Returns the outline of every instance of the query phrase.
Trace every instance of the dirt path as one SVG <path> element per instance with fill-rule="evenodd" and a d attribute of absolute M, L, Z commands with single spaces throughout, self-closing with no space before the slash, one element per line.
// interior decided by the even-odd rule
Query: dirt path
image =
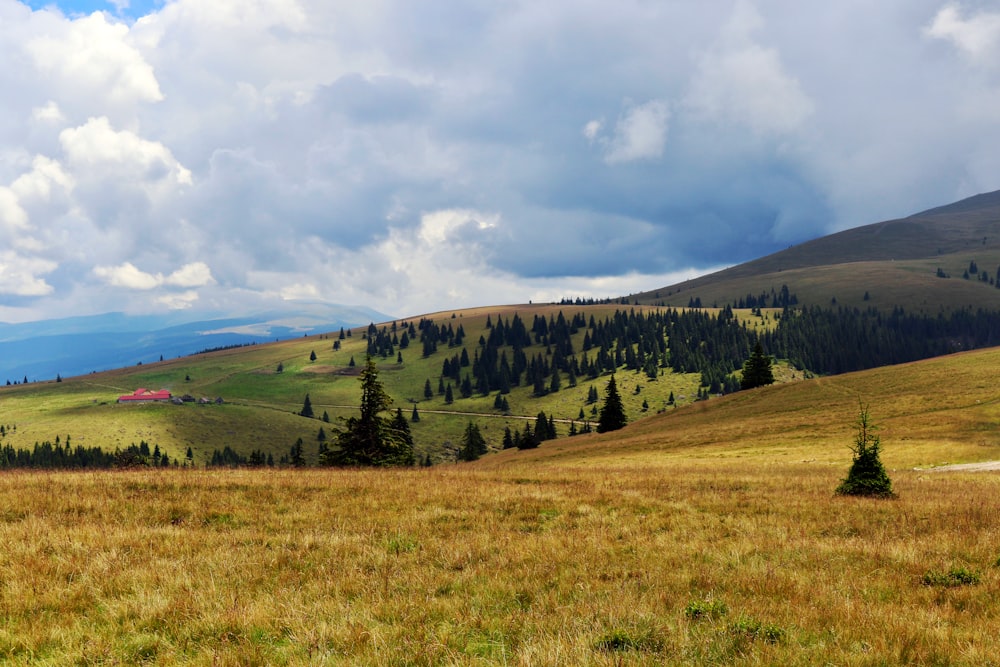
<path fill-rule="evenodd" d="M 1000 471 L 1000 461 L 987 461 L 985 462 L 947 465 L 930 468 L 918 468 L 918 470 L 926 472 L 960 472 Z"/>

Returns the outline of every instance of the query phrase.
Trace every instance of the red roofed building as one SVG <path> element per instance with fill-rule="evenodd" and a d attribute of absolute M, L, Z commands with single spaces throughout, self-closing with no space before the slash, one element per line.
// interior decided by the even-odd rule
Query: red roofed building
<path fill-rule="evenodd" d="M 165 390 L 154 391 L 142 388 L 136 390 L 131 394 L 127 395 L 123 395 L 118 398 L 118 403 L 154 402 L 165 402 L 170 401 L 171 395 L 169 391 Z"/>

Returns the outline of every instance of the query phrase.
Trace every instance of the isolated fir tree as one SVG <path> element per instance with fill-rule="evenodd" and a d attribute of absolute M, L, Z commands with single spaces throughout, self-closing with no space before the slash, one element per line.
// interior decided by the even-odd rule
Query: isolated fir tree
<path fill-rule="evenodd" d="M 429 377 L 425 382 L 423 394 L 425 399 L 429 399 L 433 397 L 433 392 L 431 384 Z"/>
<path fill-rule="evenodd" d="M 600 410 L 599 415 L 598 424 L 596 430 L 600 433 L 609 432 L 623 428 L 627 424 L 627 419 L 621 397 L 618 392 L 614 374 L 613 373 L 607 385 L 604 403 Z"/>
<path fill-rule="evenodd" d="M 304 417 L 313 418 L 314 414 L 309 394 L 306 394 L 304 401 L 303 406 L 299 414 Z"/>
<path fill-rule="evenodd" d="M 744 364 L 741 382 L 741 389 L 750 389 L 771 384 L 774 382 L 772 370 L 772 361 L 770 356 L 765 355 L 760 341 L 758 340 L 750 357 Z"/>
<path fill-rule="evenodd" d="M 414 404 L 410 420 L 415 423 L 420 421 L 420 416 L 416 404 Z"/>
<path fill-rule="evenodd" d="M 317 356 L 315 352 L 316 351 L 311 351 L 310 356 L 309 358 L 311 362 L 315 362 L 317 360 Z"/>
<path fill-rule="evenodd" d="M 410 465 L 414 464 L 413 443 L 406 420 L 398 408 L 394 418 L 385 417 L 380 414 L 389 409 L 392 399 L 385 391 L 379 379 L 374 360 L 369 356 L 359 378 L 362 385 L 360 416 L 346 419 L 344 429 L 334 440 L 336 447 L 331 447 L 321 462 L 328 465 L 355 466 L 379 466 Z"/>
<path fill-rule="evenodd" d="M 857 429 L 855 444 L 851 447 L 853 454 L 853 462 L 847 476 L 836 489 L 837 494 L 881 497 L 885 498 L 894 497 L 891 482 L 880 459 L 880 438 L 875 432 L 878 428 L 871 422 L 868 407 L 859 402 L 859 416 L 856 423 Z"/>

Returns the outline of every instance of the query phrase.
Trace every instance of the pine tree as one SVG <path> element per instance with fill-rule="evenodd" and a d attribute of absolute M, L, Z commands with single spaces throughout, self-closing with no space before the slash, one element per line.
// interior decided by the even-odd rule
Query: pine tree
<path fill-rule="evenodd" d="M 423 394 L 425 399 L 429 399 L 433 397 L 433 392 L 430 380 L 429 381 L 429 377 L 425 382 Z"/>
<path fill-rule="evenodd" d="M 614 374 L 612 374 L 606 389 L 605 401 L 600 411 L 597 428 L 597 432 L 602 433 L 617 430 L 622 428 L 627 424 L 627 419 L 621 397 L 618 392 Z"/>
<path fill-rule="evenodd" d="M 317 356 L 314 350 L 310 352 L 310 356 L 309 358 L 310 362 L 314 362 L 317 360 Z"/>
<path fill-rule="evenodd" d="M 420 417 L 416 404 L 414 404 L 414 405 L 411 416 L 411 422 L 415 423 L 420 421 Z"/>

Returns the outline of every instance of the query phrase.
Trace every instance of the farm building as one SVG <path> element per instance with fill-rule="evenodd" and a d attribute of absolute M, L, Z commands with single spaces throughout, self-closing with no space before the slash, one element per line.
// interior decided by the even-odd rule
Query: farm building
<path fill-rule="evenodd" d="M 139 388 L 131 394 L 123 395 L 118 398 L 118 403 L 166 402 L 170 401 L 171 395 L 169 391 L 165 390 L 155 391 L 143 388 Z"/>

